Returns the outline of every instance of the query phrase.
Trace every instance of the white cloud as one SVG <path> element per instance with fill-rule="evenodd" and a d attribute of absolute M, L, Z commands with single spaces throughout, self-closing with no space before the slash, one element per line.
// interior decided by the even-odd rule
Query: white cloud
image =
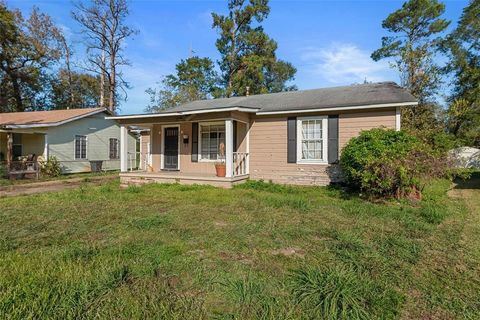
<path fill-rule="evenodd" d="M 345 43 L 334 43 L 327 47 L 318 48 L 310 47 L 304 49 L 300 57 L 302 61 L 306 64 L 306 72 L 313 76 L 322 78 L 323 80 L 332 84 L 342 84 L 361 83 L 366 79 L 367 81 L 374 82 L 389 80 L 394 80 L 387 61 L 374 62 L 370 57 L 370 53 L 357 47 L 356 45 Z"/>

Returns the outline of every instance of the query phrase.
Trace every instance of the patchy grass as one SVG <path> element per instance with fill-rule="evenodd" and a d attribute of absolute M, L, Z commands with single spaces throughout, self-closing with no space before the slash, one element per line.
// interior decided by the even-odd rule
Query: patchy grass
<path fill-rule="evenodd" d="M 250 182 L 230 190 L 202 186 L 152 185 L 119 189 L 117 180 L 99 187 L 85 187 L 64 192 L 0 199 L 0 319 L 51 318 L 71 319 L 94 318 L 134 319 L 143 318 L 194 319 L 312 319 L 479 318 L 480 262 L 480 191 L 477 179 L 465 189 L 454 189 L 448 198 L 449 181 L 440 181 L 429 186 L 422 201 L 417 203 L 400 202 L 370 203 L 335 188 L 290 187 L 261 182 Z"/>
<path fill-rule="evenodd" d="M 0 187 L 10 186 L 15 185 L 20 185 L 38 182 L 54 181 L 61 180 L 65 180 L 79 178 L 83 178 L 87 183 L 91 178 L 98 177 L 107 176 L 118 175 L 118 171 L 112 171 L 93 173 L 88 172 L 86 173 L 80 173 L 64 174 L 57 177 L 53 177 L 41 176 L 38 180 L 34 178 L 18 179 L 14 179 L 12 180 L 4 178 L 1 169 L 0 172 Z"/>

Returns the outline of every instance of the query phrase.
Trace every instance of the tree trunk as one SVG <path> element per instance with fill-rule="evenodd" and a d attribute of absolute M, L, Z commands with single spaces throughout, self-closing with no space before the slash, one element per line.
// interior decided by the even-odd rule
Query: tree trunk
<path fill-rule="evenodd" d="M 231 97 L 232 94 L 233 80 L 232 80 L 234 75 L 236 55 L 236 31 L 237 25 L 235 19 L 235 15 L 233 18 L 233 25 L 231 35 L 232 45 L 231 54 L 230 52 L 229 73 L 228 84 L 227 97 Z"/>
<path fill-rule="evenodd" d="M 105 51 L 103 48 L 101 56 L 101 64 L 100 83 L 100 107 L 104 107 L 105 105 L 105 79 L 106 81 L 105 72 Z"/>
<path fill-rule="evenodd" d="M 68 75 L 68 79 L 69 91 L 70 97 L 71 107 L 75 108 L 75 100 L 73 87 L 72 74 L 70 64 L 70 52 L 68 48 L 67 47 L 66 54 L 66 63 Z"/>
<path fill-rule="evenodd" d="M 106 45 L 106 16 L 102 16 L 102 27 L 101 54 L 101 58 L 100 89 L 100 107 L 105 107 L 105 97 L 106 67 L 105 49 Z"/>
<path fill-rule="evenodd" d="M 18 79 L 16 75 L 12 74 L 11 73 L 10 77 L 12 81 L 13 94 L 15 101 L 16 109 L 15 111 L 19 112 L 23 112 L 24 110 L 23 101 L 22 101 L 20 85 Z"/>
<path fill-rule="evenodd" d="M 110 56 L 110 73 L 109 94 L 109 109 L 112 114 L 116 113 L 115 112 L 116 102 L 116 85 L 117 87 L 116 80 L 116 67 L 115 62 L 116 56 L 113 52 Z M 113 40 L 112 38 L 112 42 L 113 44 Z"/>
<path fill-rule="evenodd" d="M 70 99 L 71 106 L 69 107 L 75 107 L 75 101 L 73 87 L 72 75 L 70 63 L 70 59 L 71 53 L 66 40 L 65 37 L 61 36 L 60 40 L 64 48 L 65 54 L 65 62 L 67 71 L 67 75 L 68 87 Z"/>

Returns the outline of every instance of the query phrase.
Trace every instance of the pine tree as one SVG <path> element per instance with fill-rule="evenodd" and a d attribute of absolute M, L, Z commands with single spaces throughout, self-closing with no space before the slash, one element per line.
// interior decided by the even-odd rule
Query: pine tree
<path fill-rule="evenodd" d="M 160 88 L 150 88 L 146 91 L 150 96 L 151 103 L 146 109 L 147 111 L 156 112 L 190 101 L 210 98 L 218 96 L 219 89 L 217 85 L 218 80 L 218 76 L 214 69 L 214 63 L 208 58 L 202 58 L 194 56 L 180 62 L 176 66 L 176 73 L 168 75 L 163 79 Z"/>
<path fill-rule="evenodd" d="M 289 63 L 276 58 L 277 43 L 266 34 L 260 23 L 268 16 L 270 9 L 268 5 L 268 0 L 230 0 L 228 4 L 229 11 L 227 15 L 212 13 L 213 21 L 213 28 L 219 30 L 220 36 L 215 44 L 221 55 L 219 63 L 222 74 L 221 76 L 224 88 L 224 95 L 228 97 L 245 95 L 248 87 L 251 94 L 255 94 L 293 90 L 295 86 L 288 86 L 287 83 L 295 77 L 296 69 Z"/>
<path fill-rule="evenodd" d="M 449 21 L 441 18 L 446 6 L 436 0 L 409 0 L 403 4 L 402 8 L 390 14 L 382 23 L 382 27 L 392 34 L 382 38 L 382 47 L 372 53 L 372 58 L 376 61 L 386 58 L 394 58 L 393 66 L 400 72 L 402 86 L 406 87 L 418 100 L 420 104 L 416 107 L 409 107 L 402 110 L 403 127 L 414 132 L 427 130 L 431 130 L 438 122 L 436 115 L 436 107 L 435 98 L 441 83 L 441 74 L 439 66 L 435 64 L 434 57 L 441 41 L 440 34 L 449 26 Z"/>
<path fill-rule="evenodd" d="M 448 119 L 448 128 L 451 133 L 468 145 L 480 145 L 480 0 L 472 0 L 464 10 L 456 28 L 447 38 L 443 44 L 443 50 L 447 53 L 449 60 L 446 66 L 445 71 L 449 74 L 453 75 L 453 92 L 449 98 Z"/>

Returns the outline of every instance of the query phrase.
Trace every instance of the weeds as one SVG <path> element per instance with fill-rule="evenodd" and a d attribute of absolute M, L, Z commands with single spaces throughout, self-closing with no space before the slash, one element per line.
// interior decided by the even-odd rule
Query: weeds
<path fill-rule="evenodd" d="M 71 319 L 100 318 L 134 319 L 145 318 L 178 319 L 390 319 L 403 316 L 404 301 L 409 301 L 411 292 L 421 291 L 421 297 L 428 297 L 419 313 L 422 317 L 430 305 L 445 309 L 450 318 L 461 318 L 465 313 L 471 318 L 478 318 L 478 277 L 474 267 L 480 259 L 475 253 L 480 222 L 469 222 L 469 235 L 462 235 L 461 220 L 466 214 L 458 202 L 446 197 L 449 184 L 439 180 L 424 190 L 422 202 L 406 202 L 370 203 L 337 188 L 315 188 L 283 186 L 265 182 L 249 182 L 229 190 L 203 186 L 165 185 L 149 185 L 120 189 L 117 180 L 100 186 L 54 193 L 0 199 L 0 318 L 13 319 L 44 318 Z M 281 248 L 299 248 L 300 255 L 277 255 Z M 453 217 L 460 222 L 453 228 L 448 223 Z M 472 242 L 460 252 L 454 251 L 468 241 Z M 421 274 L 421 287 L 413 280 Z M 437 243 L 437 247 L 429 252 L 429 247 Z M 450 264 L 452 251 L 456 258 Z M 441 304 L 446 299 L 451 303 Z"/>

